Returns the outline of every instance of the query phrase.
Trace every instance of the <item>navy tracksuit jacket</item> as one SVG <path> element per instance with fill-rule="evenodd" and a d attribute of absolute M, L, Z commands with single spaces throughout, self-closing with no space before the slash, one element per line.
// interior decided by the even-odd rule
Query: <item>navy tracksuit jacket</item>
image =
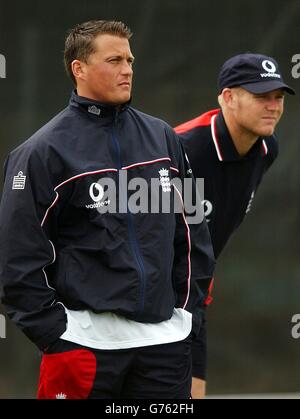
<path fill-rule="evenodd" d="M 102 200 L 103 191 L 99 186 L 99 179 L 110 178 L 118 185 L 121 171 L 126 172 L 129 182 L 137 177 L 145 180 L 148 186 L 154 178 L 162 183 L 162 193 L 169 193 L 174 200 L 175 189 L 168 189 L 168 178 L 178 177 L 182 180 L 190 175 L 180 144 L 172 129 L 162 121 L 137 111 L 127 104 L 121 111 L 78 96 L 73 92 L 69 106 L 9 155 L 5 167 L 5 182 L 0 209 L 0 280 L 2 301 L 10 317 L 36 345 L 43 349 L 55 341 L 66 330 L 66 317 L 64 306 L 72 310 L 91 310 L 96 313 L 112 312 L 140 322 L 160 322 L 170 318 L 175 307 L 181 307 L 193 313 L 194 330 L 200 327 L 201 307 L 215 264 L 209 232 L 205 220 L 197 225 L 187 225 L 185 214 L 166 213 L 146 214 L 127 211 L 128 202 L 134 191 L 129 191 L 127 200 L 121 199 L 122 212 L 118 207 L 116 213 L 99 214 L 99 206 L 111 206 L 113 202 Z M 122 185 L 116 189 L 116 202 L 121 192 Z"/>

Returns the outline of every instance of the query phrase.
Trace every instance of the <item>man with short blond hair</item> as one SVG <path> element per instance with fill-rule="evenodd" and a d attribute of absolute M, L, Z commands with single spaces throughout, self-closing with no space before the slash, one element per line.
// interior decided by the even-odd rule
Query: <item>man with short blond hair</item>
<path fill-rule="evenodd" d="M 277 63 L 273 58 L 262 55 L 248 53 L 232 57 L 224 63 L 220 72 L 218 84 L 220 109 L 213 110 L 181 125 L 175 129 L 185 147 L 195 178 L 204 178 L 205 186 L 205 197 L 204 204 L 216 258 L 218 258 L 231 236 L 242 222 L 245 216 L 251 209 L 258 187 L 267 171 L 278 155 L 278 141 L 274 133 L 284 111 L 284 93 L 294 94 L 294 90 L 284 83 Z M 203 398 L 205 394 L 206 366 L 206 328 L 204 320 L 200 333 L 193 346 L 193 387 L 192 394 L 194 398 Z"/>

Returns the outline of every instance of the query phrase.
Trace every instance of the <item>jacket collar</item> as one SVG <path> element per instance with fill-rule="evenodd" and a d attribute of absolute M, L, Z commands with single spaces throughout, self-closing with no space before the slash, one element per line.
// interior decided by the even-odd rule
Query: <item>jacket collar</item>
<path fill-rule="evenodd" d="M 126 103 L 120 108 L 110 105 L 106 104 L 87 98 L 78 95 L 76 90 L 73 90 L 69 103 L 70 105 L 84 110 L 90 114 L 100 118 L 105 117 L 114 117 L 118 113 L 125 112 L 123 111 L 127 110 L 131 102 L 131 100 Z"/>
<path fill-rule="evenodd" d="M 229 162 L 238 161 L 245 159 L 255 158 L 259 156 L 265 157 L 268 153 L 268 148 L 266 143 L 263 138 L 259 138 L 258 140 L 245 157 L 241 157 L 238 152 L 233 141 L 228 129 L 226 125 L 224 117 L 221 111 L 218 114 L 213 116 L 211 122 L 211 126 L 212 136 L 216 150 L 219 161 Z"/>

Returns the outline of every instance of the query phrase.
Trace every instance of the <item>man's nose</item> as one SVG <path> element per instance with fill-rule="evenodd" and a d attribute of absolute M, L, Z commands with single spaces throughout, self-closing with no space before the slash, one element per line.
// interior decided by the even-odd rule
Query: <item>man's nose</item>
<path fill-rule="evenodd" d="M 126 61 L 125 60 L 122 66 L 122 74 L 127 75 L 132 75 L 133 73 L 133 71 L 132 64 Z"/>
<path fill-rule="evenodd" d="M 266 108 L 270 111 L 276 111 L 280 110 L 280 108 L 281 104 L 279 103 L 277 99 L 270 99 L 267 101 Z"/>

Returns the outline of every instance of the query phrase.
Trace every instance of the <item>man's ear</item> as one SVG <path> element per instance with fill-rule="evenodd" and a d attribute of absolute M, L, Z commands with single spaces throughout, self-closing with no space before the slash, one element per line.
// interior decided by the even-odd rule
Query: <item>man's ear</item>
<path fill-rule="evenodd" d="M 221 96 L 221 100 L 220 98 L 219 101 L 220 104 L 220 100 L 224 105 L 230 109 L 234 109 L 236 102 L 236 95 L 234 94 L 234 90 L 229 88 L 225 88 L 220 96 Z"/>
<path fill-rule="evenodd" d="M 85 80 L 86 72 L 86 64 L 81 61 L 77 60 L 74 60 L 71 65 L 72 71 L 74 76 L 77 81 L 77 79 L 81 80 Z"/>
<path fill-rule="evenodd" d="M 225 107 L 224 106 L 223 94 L 221 93 L 218 97 L 218 102 L 221 108 Z"/>

